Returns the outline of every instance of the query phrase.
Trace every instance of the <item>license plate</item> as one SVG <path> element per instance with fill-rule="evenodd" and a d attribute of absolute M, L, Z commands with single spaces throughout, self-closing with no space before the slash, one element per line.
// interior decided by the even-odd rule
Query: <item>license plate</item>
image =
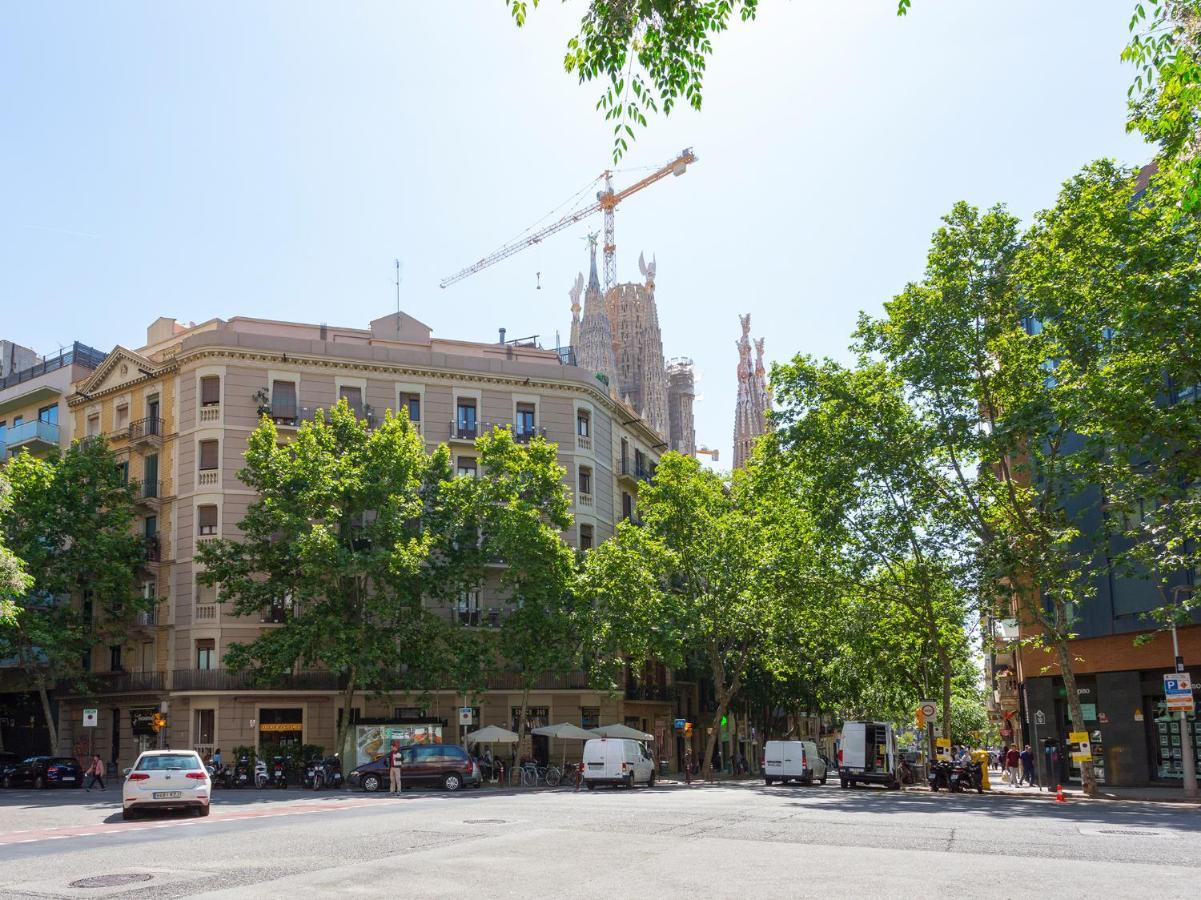
<path fill-rule="evenodd" d="M 176 799 L 181 798 L 183 792 L 177 791 L 164 791 L 160 792 L 153 792 L 153 799 Z"/>
<path fill-rule="evenodd" d="M 65 776 L 60 779 L 64 782 L 74 782 L 76 779 L 72 776 Z"/>

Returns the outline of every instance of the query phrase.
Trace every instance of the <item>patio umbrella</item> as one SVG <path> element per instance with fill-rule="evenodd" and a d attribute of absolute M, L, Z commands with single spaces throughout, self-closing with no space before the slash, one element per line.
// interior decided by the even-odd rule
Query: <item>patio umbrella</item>
<path fill-rule="evenodd" d="M 545 726 L 533 729 L 531 733 L 533 734 L 557 738 L 561 740 L 588 740 L 597 737 L 597 733 L 565 722 L 560 724 Z M 562 749 L 561 768 L 565 767 L 565 743 Z"/>
<path fill-rule="evenodd" d="M 599 736 L 610 738 L 630 739 L 640 741 L 653 741 L 655 736 L 640 731 L 622 724 L 614 724 L 602 726 L 594 730 L 595 734 Z"/>
<path fill-rule="evenodd" d="M 466 739 L 473 744 L 486 743 L 490 745 L 496 743 L 516 744 L 519 740 L 519 735 L 509 730 L 494 725 L 485 727 L 474 732 L 467 734 Z M 492 775 L 492 780 L 496 781 L 496 776 Z"/>

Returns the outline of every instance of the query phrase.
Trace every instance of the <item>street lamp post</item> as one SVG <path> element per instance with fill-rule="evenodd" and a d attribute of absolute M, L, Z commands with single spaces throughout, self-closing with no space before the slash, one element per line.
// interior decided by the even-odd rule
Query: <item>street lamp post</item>
<path fill-rule="evenodd" d="M 1185 797 L 1194 798 L 1198 796 L 1195 749 L 1193 737 L 1189 732 L 1187 711 L 1183 709 L 1179 711 L 1183 769 L 1183 789 Z M 1176 625 L 1172 624 L 1172 634 L 1175 670 L 1178 674 L 1184 671 L 1183 658 L 1180 656 Z"/>

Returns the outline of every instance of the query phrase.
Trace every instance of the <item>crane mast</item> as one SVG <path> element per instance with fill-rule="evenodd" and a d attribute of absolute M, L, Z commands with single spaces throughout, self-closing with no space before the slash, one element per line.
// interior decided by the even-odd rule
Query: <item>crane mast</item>
<path fill-rule="evenodd" d="M 605 297 L 616 283 L 615 209 L 620 202 L 635 193 L 671 174 L 678 176 L 684 174 L 688 165 L 698 160 L 691 148 L 686 148 L 675 158 L 640 180 L 618 191 L 613 188 L 611 170 L 605 170 L 598 179 L 603 181 L 604 187 L 597 195 L 596 202 L 568 214 L 533 234 L 507 244 L 440 282 L 440 287 L 445 288 L 513 255 L 530 246 L 541 242 L 549 236 L 587 218 L 598 211 L 604 211 L 604 231 L 603 260 Z"/>

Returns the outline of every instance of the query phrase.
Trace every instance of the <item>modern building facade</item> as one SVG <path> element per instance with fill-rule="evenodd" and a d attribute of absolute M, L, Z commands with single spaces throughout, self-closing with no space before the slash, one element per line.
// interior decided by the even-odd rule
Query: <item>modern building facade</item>
<path fill-rule="evenodd" d="M 610 536 L 619 520 L 636 516 L 638 486 L 652 475 L 661 438 L 587 370 L 562 363 L 559 353 L 530 346 L 435 339 L 427 325 L 398 312 L 361 329 L 239 318 L 182 326 L 163 318 L 149 328 L 146 346 L 134 352 L 118 346 L 70 400 L 76 426 L 83 434 L 106 433 L 129 466 L 130 477 L 145 486 L 141 529 L 147 541 L 146 588 L 162 599 L 156 615 L 120 648 L 97 648 L 92 667 L 110 682 L 111 690 L 87 702 L 100 704 L 97 752 L 121 765 L 152 739 L 146 720 L 157 710 L 168 713 L 163 740 L 173 747 L 255 746 L 265 753 L 289 744 L 333 745 L 340 715 L 362 720 L 440 722 L 445 739 L 458 741 L 460 696 L 435 689 L 418 696 L 358 697 L 352 710 L 343 710 L 337 672 L 299 672 L 277 689 L 265 690 L 221 666 L 231 644 L 251 641 L 265 629 L 278 628 L 288 613 L 284 608 L 253 618 L 235 616 L 215 588 L 199 585 L 195 552 L 202 542 L 233 537 L 255 495 L 237 478 L 250 433 L 267 413 L 285 438 L 318 411 L 344 399 L 367 419 L 404 407 L 430 448 L 447 443 L 459 474 L 474 475 L 478 464 L 473 441 L 492 426 L 511 427 L 519 440 L 539 434 L 556 443 L 573 497 L 574 526 L 562 538 L 585 550 Z M 631 681 L 628 690 L 615 696 L 591 688 L 584 673 L 543 677 L 529 700 L 531 726 L 569 720 L 585 726 L 623 721 L 668 739 L 673 711 L 671 677 L 660 668 Z M 522 694 L 516 678 L 499 673 L 473 711 L 471 729 L 491 723 L 512 727 Z M 487 583 L 440 614 L 466 629 L 500 627 L 504 598 Z M 60 722 L 65 748 L 83 737 L 79 723 L 84 697 L 67 699 Z"/>

